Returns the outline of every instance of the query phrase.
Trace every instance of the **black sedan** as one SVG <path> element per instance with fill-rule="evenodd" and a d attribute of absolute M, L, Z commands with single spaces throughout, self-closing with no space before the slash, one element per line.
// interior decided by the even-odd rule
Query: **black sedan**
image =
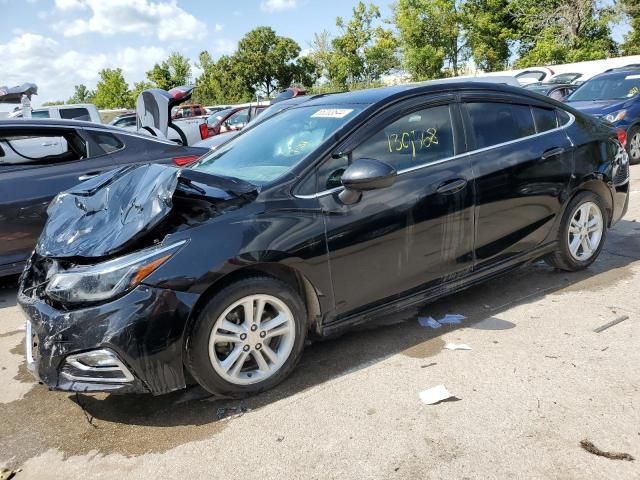
<path fill-rule="evenodd" d="M 60 390 L 164 393 L 184 387 L 190 377 L 215 394 L 240 397 L 272 387 L 290 374 L 299 360 L 307 337 L 326 337 L 372 319 L 413 307 L 542 258 L 558 269 L 572 271 L 586 268 L 598 257 L 609 229 L 625 214 L 629 196 L 628 158 L 613 127 L 549 99 L 506 85 L 457 82 L 433 82 L 418 86 L 401 86 L 320 97 L 285 110 L 250 129 L 184 170 L 158 165 L 128 166 L 93 179 L 56 197 L 49 210 L 49 220 L 20 282 L 19 301 L 27 316 L 27 359 L 29 368 L 49 387 Z"/>
<path fill-rule="evenodd" d="M 89 122 L 38 119 L 34 120 L 0 120 L 0 277 L 20 272 L 34 247 L 45 222 L 47 205 L 56 194 L 88 179 L 114 168 L 130 164 L 154 162 L 183 164 L 195 161 L 206 149 L 182 147 L 167 141 Z"/>

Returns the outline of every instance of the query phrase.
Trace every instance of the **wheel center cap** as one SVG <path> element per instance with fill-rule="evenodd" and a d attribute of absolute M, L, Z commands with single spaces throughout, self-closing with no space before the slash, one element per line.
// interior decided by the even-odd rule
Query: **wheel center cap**
<path fill-rule="evenodd" d="M 248 331 L 247 336 L 246 343 L 252 346 L 253 347 L 258 343 L 260 343 L 261 338 L 260 340 L 259 331 L 257 330 L 255 331 Z"/>

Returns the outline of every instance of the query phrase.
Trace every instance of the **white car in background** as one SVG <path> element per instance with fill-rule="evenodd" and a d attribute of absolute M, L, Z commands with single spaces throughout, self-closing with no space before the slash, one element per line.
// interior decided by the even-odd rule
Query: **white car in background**
<path fill-rule="evenodd" d="M 38 118 L 72 120 L 88 121 L 103 124 L 99 111 L 96 106 L 92 104 L 70 104 L 68 105 L 60 105 L 43 107 L 32 109 L 31 118 Z M 19 118 L 23 117 L 22 111 L 18 110 L 9 114 L 8 119 Z"/>

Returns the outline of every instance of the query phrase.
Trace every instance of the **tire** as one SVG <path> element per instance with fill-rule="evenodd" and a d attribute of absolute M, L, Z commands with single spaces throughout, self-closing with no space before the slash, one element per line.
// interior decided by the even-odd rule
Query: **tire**
<path fill-rule="evenodd" d="M 629 156 L 629 164 L 636 164 L 640 163 L 640 127 L 635 126 L 629 129 L 627 139 L 627 152 Z"/>
<path fill-rule="evenodd" d="M 561 270 L 570 271 L 576 271 L 584 269 L 591 265 L 599 255 L 606 239 L 608 219 L 605 204 L 601 197 L 592 191 L 583 191 L 576 195 L 568 205 L 563 217 L 558 234 L 558 250 L 546 257 L 545 261 L 551 266 Z M 581 225 L 586 211 L 586 221 L 588 225 L 598 221 L 599 213 L 599 237 L 595 226 L 589 227 Z M 584 237 L 585 232 L 587 232 L 587 244 L 589 248 L 585 249 L 585 245 L 580 239 Z M 577 242 L 577 249 L 572 248 L 572 241 Z"/>
<path fill-rule="evenodd" d="M 299 295 L 284 282 L 270 277 L 249 277 L 226 286 L 209 300 L 196 319 L 185 344 L 185 362 L 188 371 L 200 385 L 214 395 L 237 398 L 255 394 L 273 387 L 289 376 L 301 357 L 307 331 L 307 316 L 305 306 Z M 260 308 L 260 301 L 263 306 L 263 314 L 253 330 L 254 318 L 246 320 L 244 304 L 249 305 L 254 317 Z"/>

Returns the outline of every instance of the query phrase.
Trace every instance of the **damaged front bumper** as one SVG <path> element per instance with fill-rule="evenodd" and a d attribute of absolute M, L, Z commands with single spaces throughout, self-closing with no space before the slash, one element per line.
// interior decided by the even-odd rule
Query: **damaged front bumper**
<path fill-rule="evenodd" d="M 27 296 L 20 290 L 18 300 L 27 317 L 26 353 L 28 368 L 38 379 L 52 389 L 65 391 L 90 392 L 143 393 L 163 394 L 186 387 L 182 357 L 185 328 L 190 314 L 198 295 L 141 285 L 123 296 L 108 303 L 67 311 L 55 308 L 43 299 Z"/>

